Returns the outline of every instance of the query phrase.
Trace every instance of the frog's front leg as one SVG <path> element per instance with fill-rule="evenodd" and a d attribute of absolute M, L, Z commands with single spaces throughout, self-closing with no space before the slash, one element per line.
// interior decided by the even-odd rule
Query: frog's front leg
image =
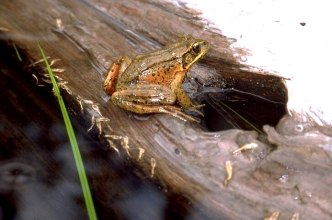
<path fill-rule="evenodd" d="M 187 110 L 195 112 L 201 115 L 202 116 L 204 116 L 204 114 L 197 109 L 200 108 L 205 105 L 198 105 L 194 104 L 190 98 L 187 94 L 182 88 L 183 81 L 185 76 L 185 73 L 181 73 L 180 71 L 180 74 L 176 74 L 173 81 L 170 86 L 171 89 L 175 95 L 177 100 L 177 103 L 185 110 Z"/>
<path fill-rule="evenodd" d="M 182 112 L 180 108 L 173 106 L 176 100 L 176 95 L 168 88 L 161 85 L 153 84 L 145 85 L 147 84 L 142 84 L 128 87 L 128 89 L 117 91 L 113 93 L 112 98 L 112 102 L 122 108 L 126 110 L 140 114 L 159 113 L 165 113 L 170 114 L 174 116 L 183 120 L 197 121 L 196 119 Z"/>
<path fill-rule="evenodd" d="M 179 87 L 175 89 L 174 92 L 176 95 L 178 104 L 179 104 L 183 109 L 192 111 L 197 113 L 201 115 L 202 116 L 204 116 L 204 114 L 200 111 L 197 109 L 202 107 L 205 105 L 198 105 L 194 104 L 190 98 L 184 90 L 180 87 Z"/>

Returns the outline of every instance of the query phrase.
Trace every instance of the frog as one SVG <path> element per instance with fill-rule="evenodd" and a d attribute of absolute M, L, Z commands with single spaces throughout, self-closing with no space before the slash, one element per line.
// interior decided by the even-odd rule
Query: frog
<path fill-rule="evenodd" d="M 122 57 L 111 64 L 111 66 L 105 78 L 103 86 L 106 93 L 111 96 L 112 103 L 125 110 L 139 114 L 165 113 L 186 121 L 198 121 L 196 118 L 184 112 L 191 111 L 196 112 L 203 116 L 203 112 L 197 110 L 204 105 L 198 105 L 193 102 L 182 87 L 183 82 L 192 66 L 201 58 L 205 55 L 209 48 L 208 41 L 197 39 L 189 35 L 185 35 L 175 42 L 165 46 L 164 48 L 146 54 L 138 55 L 132 59 L 126 56 Z"/>

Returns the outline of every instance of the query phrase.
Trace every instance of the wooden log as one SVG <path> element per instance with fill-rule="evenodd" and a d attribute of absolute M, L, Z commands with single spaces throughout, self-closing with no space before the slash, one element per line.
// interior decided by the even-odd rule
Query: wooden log
<path fill-rule="evenodd" d="M 41 58 L 37 43 L 41 44 L 50 60 L 59 59 L 52 67 L 58 77 L 66 102 L 73 112 L 74 117 L 83 117 L 87 124 L 81 126 L 92 136 L 104 143 L 110 154 L 126 158 L 141 170 L 144 178 L 149 178 L 160 184 L 166 193 L 184 196 L 184 203 L 190 201 L 187 216 L 197 219 L 204 217 L 212 219 L 261 219 L 274 213 L 280 213 L 280 219 L 289 219 L 298 213 L 305 218 L 328 219 L 331 215 L 331 204 L 327 202 L 331 195 L 328 189 L 331 180 L 324 178 L 330 172 L 329 155 L 323 146 L 331 144 L 331 139 L 319 131 L 315 124 L 292 118 L 283 120 L 290 123 L 281 123 L 277 131 L 268 126 L 264 127 L 266 133 L 234 129 L 210 133 L 204 125 L 182 121 L 167 115 L 160 114 L 145 116 L 138 116 L 112 105 L 102 89 L 102 84 L 108 69 L 113 61 L 124 55 L 132 57 L 138 54 L 156 50 L 170 42 L 174 42 L 181 34 L 189 34 L 208 41 L 211 48 L 206 57 L 193 68 L 185 84 L 194 88 L 191 96 L 210 105 L 214 109 L 220 108 L 219 99 L 232 100 L 238 96 L 237 90 L 249 95 L 258 94 L 257 100 L 267 100 L 271 103 L 276 103 L 279 117 L 286 112 L 287 92 L 282 78 L 261 71 L 253 72 L 238 61 L 248 53 L 244 50 L 231 48 L 232 40 L 207 27 L 196 12 L 184 9 L 162 1 L 41 1 L 19 1 L 5 2 L 0 5 L 2 38 L 13 41 L 27 57 L 26 64 L 34 63 Z M 317 136 L 309 136 L 306 143 L 296 138 L 305 136 L 300 128 L 303 124 Z M 233 170 L 232 177 L 226 167 L 231 164 Z M 43 63 L 37 63 L 34 68 L 43 69 Z M 38 77 L 46 82 L 42 71 Z M 238 150 L 244 146 L 253 148 L 248 150 Z M 322 168 L 313 173 L 313 166 Z M 313 147 L 318 139 L 320 148 Z M 226 91 L 232 95 L 227 97 L 222 91 Z M 214 125 L 210 125 L 209 129 L 214 130 Z M 317 190 L 318 183 L 322 190 Z"/>

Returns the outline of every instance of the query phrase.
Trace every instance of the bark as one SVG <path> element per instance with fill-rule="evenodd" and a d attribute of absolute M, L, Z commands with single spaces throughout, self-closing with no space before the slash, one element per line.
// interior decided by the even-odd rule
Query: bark
<path fill-rule="evenodd" d="M 187 8 L 178 7 L 163 1 L 48 1 L 5 1 L 0 5 L 2 40 L 14 42 L 24 56 L 24 64 L 29 65 L 39 60 L 41 56 L 37 46 L 39 42 L 51 60 L 60 59 L 52 66 L 62 89 L 62 93 L 75 121 L 82 118 L 81 128 L 94 138 L 103 143 L 107 153 L 126 159 L 142 172 L 142 179 L 149 178 L 162 186 L 163 190 L 184 197 L 184 203 L 190 201 L 188 216 L 199 219 L 202 215 L 214 219 L 261 219 L 275 212 L 280 212 L 280 219 L 290 219 L 296 212 L 304 219 L 331 219 L 331 195 L 329 174 L 331 170 L 331 138 L 312 122 L 307 122 L 296 114 L 284 118 L 277 129 L 266 125 L 263 131 L 249 131 L 238 129 L 219 131 L 220 127 L 211 112 L 206 110 L 205 121 L 201 124 L 182 121 L 168 115 L 159 114 L 140 116 L 127 112 L 111 104 L 102 87 L 105 75 L 112 62 L 122 56 L 134 57 L 138 54 L 156 50 L 166 44 L 174 41 L 183 34 L 189 34 L 208 41 L 211 48 L 205 58 L 193 67 L 184 85 L 189 94 L 198 101 L 205 103 L 219 115 L 223 113 L 220 109 L 221 100 L 230 103 L 240 95 L 247 100 L 254 100 L 254 108 L 263 115 L 267 110 L 261 107 L 264 99 L 272 106 L 267 115 L 276 114 L 278 119 L 285 113 L 287 98 L 287 91 L 281 78 L 259 70 L 255 71 L 239 62 L 250 53 L 244 49 L 230 47 L 234 39 L 229 39 L 200 19 L 198 13 Z M 49 80 L 44 76 L 43 63 L 37 63 L 30 68 L 40 70 L 37 76 L 40 82 Z M 230 161 L 233 168 L 233 177 L 228 181 L 225 166 L 226 161 Z M 254 149 L 233 153 L 249 143 Z M 274 118 L 271 125 L 278 123 Z"/>

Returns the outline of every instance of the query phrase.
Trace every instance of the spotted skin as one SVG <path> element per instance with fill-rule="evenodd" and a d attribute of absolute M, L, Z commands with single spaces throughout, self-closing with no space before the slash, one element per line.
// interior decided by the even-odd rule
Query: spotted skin
<path fill-rule="evenodd" d="M 186 114 L 182 111 L 188 109 L 199 112 L 196 108 L 201 107 L 194 104 L 182 88 L 183 81 L 192 65 L 205 55 L 208 49 L 208 45 L 206 41 L 196 39 L 190 36 L 185 36 L 178 42 L 167 46 L 163 49 L 144 55 L 140 55 L 132 59 L 125 57 L 118 60 L 112 64 L 110 69 L 104 82 L 104 88 L 107 93 L 112 96 L 111 101 L 116 105 L 126 110 L 140 114 L 159 113 L 167 113 L 181 119 L 195 121 L 193 117 Z"/>

